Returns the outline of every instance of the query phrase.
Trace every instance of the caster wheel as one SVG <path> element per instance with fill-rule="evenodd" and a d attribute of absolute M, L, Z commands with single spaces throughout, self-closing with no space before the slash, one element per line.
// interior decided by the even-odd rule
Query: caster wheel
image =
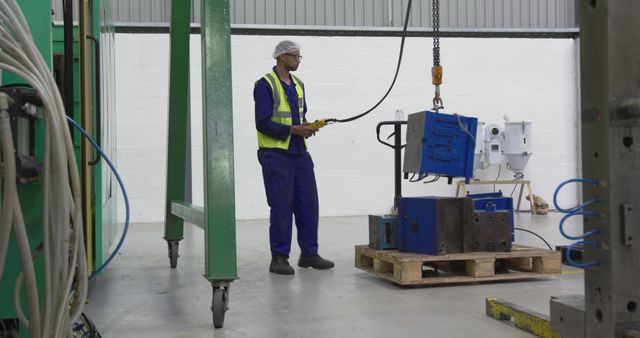
<path fill-rule="evenodd" d="M 168 256 L 170 260 L 170 266 L 173 270 L 177 267 L 177 263 L 179 255 L 179 242 L 177 241 L 170 241 L 172 242 L 168 242 Z"/>
<path fill-rule="evenodd" d="M 225 313 L 228 309 L 228 288 L 214 288 L 213 295 L 211 310 L 212 312 L 214 328 L 222 328 L 224 324 Z"/>

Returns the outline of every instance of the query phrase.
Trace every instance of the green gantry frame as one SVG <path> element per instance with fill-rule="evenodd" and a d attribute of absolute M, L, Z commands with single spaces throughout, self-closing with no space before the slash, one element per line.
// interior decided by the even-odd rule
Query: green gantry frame
<path fill-rule="evenodd" d="M 189 50 L 191 1 L 173 0 L 172 7 L 170 37 L 170 65 L 167 181 L 165 224 L 165 238 L 168 244 L 171 267 L 175 268 L 178 256 L 178 242 L 183 239 L 183 222 L 185 221 L 204 229 L 205 241 L 205 276 L 212 284 L 214 290 L 212 307 L 214 326 L 221 328 L 227 306 L 230 281 L 237 279 L 235 216 L 233 129 L 229 0 L 203 0 L 201 4 L 201 28 L 203 103 L 203 119 L 204 207 L 193 206 L 185 201 L 190 174 L 188 162 L 190 97 L 189 74 Z"/>

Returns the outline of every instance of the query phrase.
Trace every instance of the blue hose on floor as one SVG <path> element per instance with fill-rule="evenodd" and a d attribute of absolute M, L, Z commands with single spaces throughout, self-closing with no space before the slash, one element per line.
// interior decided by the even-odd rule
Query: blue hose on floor
<path fill-rule="evenodd" d="M 85 130 L 78 125 L 76 121 L 67 116 L 67 121 L 80 131 L 83 136 L 94 146 L 113 172 L 123 193 L 126 213 L 124 229 L 120 239 L 116 247 L 110 256 L 105 260 L 101 266 L 96 269 L 89 277 L 90 280 L 103 271 L 106 267 L 119 252 L 128 232 L 130 216 L 130 206 L 127 192 L 120 176 L 112 162 L 98 145 L 88 134 Z"/>
<path fill-rule="evenodd" d="M 568 263 L 569 261 L 569 265 L 580 268 L 585 268 L 598 265 L 600 261 L 594 261 L 586 263 L 579 263 L 575 261 L 571 258 L 571 253 L 574 248 L 579 245 L 589 245 L 597 248 L 600 245 L 596 242 L 590 241 L 580 241 L 570 245 L 566 250 L 565 253 L 565 258 Z"/>

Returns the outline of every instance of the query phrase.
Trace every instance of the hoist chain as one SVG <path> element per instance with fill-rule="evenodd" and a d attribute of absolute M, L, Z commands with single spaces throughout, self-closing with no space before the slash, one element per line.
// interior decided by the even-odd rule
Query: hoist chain
<path fill-rule="evenodd" d="M 440 65 L 440 44 L 439 37 L 440 39 L 439 22 L 439 0 L 432 0 L 432 11 L 433 33 L 433 58 L 434 66 Z"/>
<path fill-rule="evenodd" d="M 435 95 L 433 101 L 433 110 L 437 112 L 444 108 L 442 99 L 440 96 L 440 86 L 442 83 L 443 69 L 440 63 L 440 33 L 439 28 L 440 24 L 439 19 L 439 0 L 432 0 L 432 14 L 433 36 L 433 63 L 434 65 L 432 69 L 432 82 L 435 87 Z"/>

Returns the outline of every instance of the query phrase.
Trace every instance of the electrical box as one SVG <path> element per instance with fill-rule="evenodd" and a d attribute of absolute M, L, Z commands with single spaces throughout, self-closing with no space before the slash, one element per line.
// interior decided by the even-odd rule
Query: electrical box
<path fill-rule="evenodd" d="M 502 145 L 503 133 L 502 128 L 496 125 L 491 125 L 485 129 L 485 135 L 483 135 L 484 138 L 485 152 L 488 162 L 490 165 L 502 163 Z"/>
<path fill-rule="evenodd" d="M 385 215 L 381 216 L 375 215 L 369 215 L 369 247 L 378 250 L 384 250 L 397 249 L 397 235 L 398 233 L 397 228 L 398 226 L 397 217 L 393 215 Z"/>
<path fill-rule="evenodd" d="M 515 223 L 514 216 L 513 199 L 510 197 L 504 197 L 502 192 L 494 192 L 490 193 L 470 194 L 466 195 L 473 200 L 474 211 L 501 212 L 507 212 L 509 216 L 510 229 L 512 242 L 515 239 L 514 230 Z"/>
<path fill-rule="evenodd" d="M 450 177 L 465 177 L 468 183 L 473 174 L 474 162 L 475 137 L 478 123 L 476 118 L 425 111 L 408 115 L 408 121 L 403 172 L 407 173 L 424 175 L 425 174 L 438 175 Z"/>
<path fill-rule="evenodd" d="M 10 106 L 8 112 L 10 116 L 11 131 L 13 136 L 13 146 L 15 150 L 16 176 L 17 183 L 23 184 L 35 182 L 43 171 L 43 164 L 37 160 L 35 155 L 36 133 L 36 121 L 43 118 L 43 114 L 42 110 L 43 104 L 35 89 L 18 86 L 9 86 L 0 89 L 11 98 L 13 102 Z"/>
<path fill-rule="evenodd" d="M 463 229 L 469 229 L 473 209 L 472 200 L 468 198 L 434 197 L 406 197 L 400 199 L 398 216 L 399 226 L 398 246 L 400 251 L 420 253 L 432 255 L 440 255 L 463 252 Z"/>

